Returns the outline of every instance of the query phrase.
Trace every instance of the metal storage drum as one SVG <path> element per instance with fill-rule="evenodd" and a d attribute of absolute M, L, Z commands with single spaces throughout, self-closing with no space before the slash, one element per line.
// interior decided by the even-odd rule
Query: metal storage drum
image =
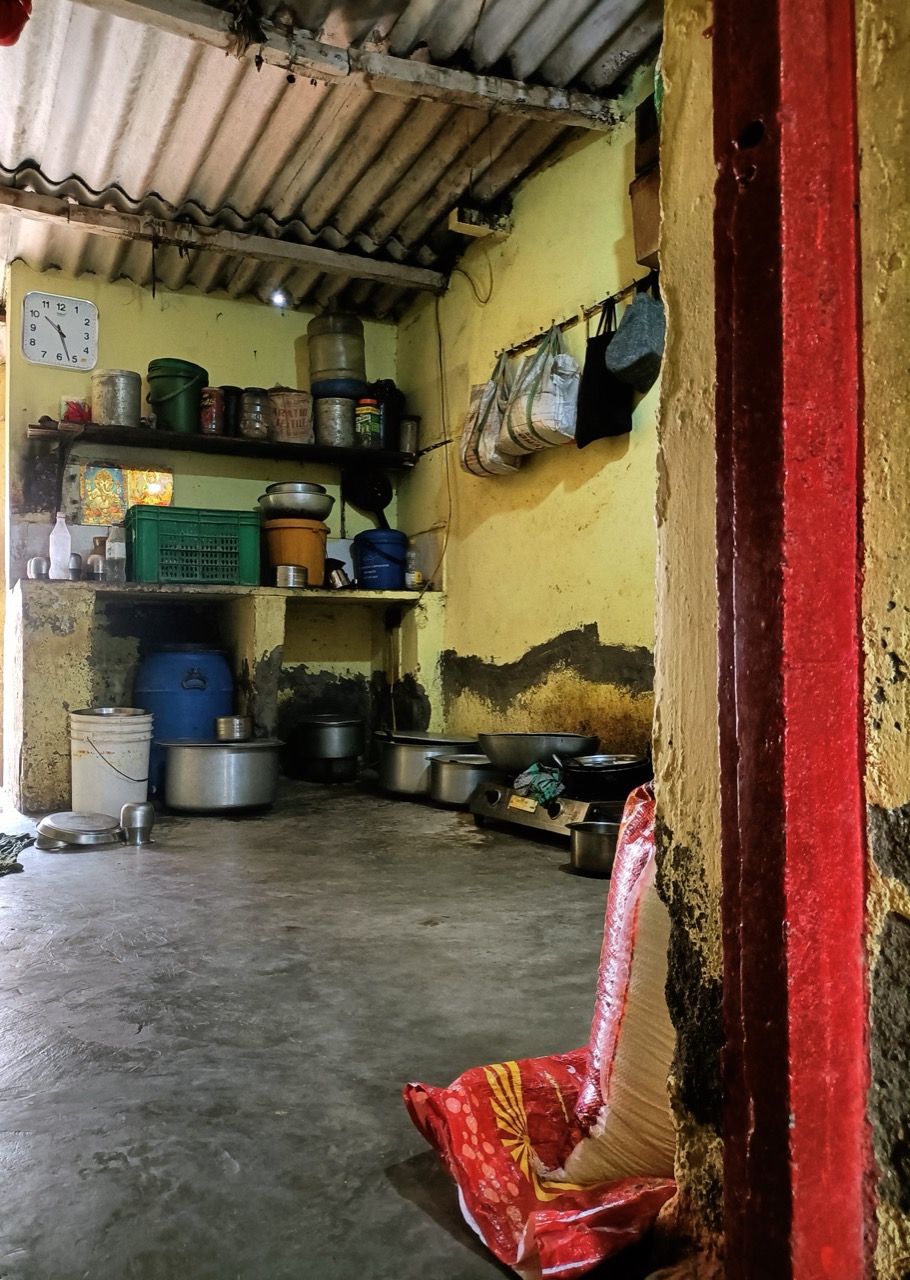
<path fill-rule="evenodd" d="M 154 714 L 155 739 L 152 743 L 149 767 L 149 794 L 160 794 L 164 783 L 165 752 L 160 739 L 178 739 L 213 740 L 216 718 L 232 715 L 233 709 L 233 678 L 225 656 L 221 651 L 196 645 L 173 645 L 151 654 L 141 662 L 134 686 L 134 700 Z"/>
<path fill-rule="evenodd" d="M 141 374 L 127 370 L 108 370 L 96 370 L 92 375 L 92 421 L 97 424 L 111 426 L 139 427 L 141 412 Z"/>
<path fill-rule="evenodd" d="M 338 311 L 329 311 L 310 320 L 307 328 L 311 389 L 314 396 L 350 396 L 355 398 L 366 393 L 366 376 L 363 323 L 356 315 Z"/>

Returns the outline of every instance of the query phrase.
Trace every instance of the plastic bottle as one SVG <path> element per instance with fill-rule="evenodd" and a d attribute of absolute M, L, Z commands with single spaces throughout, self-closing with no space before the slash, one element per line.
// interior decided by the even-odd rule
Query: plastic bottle
<path fill-rule="evenodd" d="M 407 546 L 406 559 L 405 584 L 406 589 L 423 590 L 426 585 L 421 565 L 421 559 L 418 545 L 411 539 Z"/>
<path fill-rule="evenodd" d="M 69 579 L 69 560 L 71 552 L 71 535 L 63 512 L 58 512 L 56 516 L 56 523 L 50 534 L 49 543 L 49 556 L 50 560 L 49 579 L 60 581 Z"/>
<path fill-rule="evenodd" d="M 124 584 L 126 580 L 126 547 L 124 530 L 122 526 L 110 525 L 106 546 L 106 581 L 115 584 Z"/>

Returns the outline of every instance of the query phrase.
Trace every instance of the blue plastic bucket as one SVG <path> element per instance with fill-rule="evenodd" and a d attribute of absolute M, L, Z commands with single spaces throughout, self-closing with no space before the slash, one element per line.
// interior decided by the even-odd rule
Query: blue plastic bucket
<path fill-rule="evenodd" d="M 376 529 L 364 531 L 356 535 L 353 541 L 354 564 L 358 585 L 366 589 L 385 590 L 404 590 L 408 536 L 401 531 Z"/>
<path fill-rule="evenodd" d="M 217 717 L 231 715 L 233 711 L 233 681 L 230 668 L 223 652 L 201 646 L 184 646 L 174 645 L 148 655 L 140 664 L 134 687 L 134 700 L 154 714 L 154 734 L 149 763 L 150 794 L 162 795 L 166 752 L 157 740 L 187 739 L 215 741 L 214 721 Z"/>

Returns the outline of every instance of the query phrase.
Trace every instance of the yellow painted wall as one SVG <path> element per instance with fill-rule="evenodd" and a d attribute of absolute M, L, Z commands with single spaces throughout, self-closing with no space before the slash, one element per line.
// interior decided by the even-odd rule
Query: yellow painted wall
<path fill-rule="evenodd" d="M 458 468 L 458 443 L 471 385 L 488 379 L 498 352 L 593 304 L 646 271 L 634 261 L 628 188 L 633 172 L 633 124 L 631 120 L 607 136 L 586 139 L 521 188 L 514 199 L 513 233 L 499 243 L 477 242 L 459 264 L 486 303 L 479 303 L 466 276 L 457 271 L 443 299 L 419 299 L 399 327 L 399 379 L 411 407 L 423 416 L 422 445 L 449 437 L 454 443 L 425 456 L 400 493 L 400 526 L 412 533 L 445 521 L 449 528 L 443 576 L 447 597 L 444 648 L 451 653 L 475 658 L 502 671 L 505 683 L 514 677 L 503 668 L 562 634 L 593 626 L 602 645 L 650 650 L 653 646 L 655 439 L 656 388 L 638 406 L 631 436 L 597 442 L 580 452 L 573 444 L 531 456 L 516 476 L 477 479 Z M 588 726 L 601 732 L 610 747 L 644 746 L 650 737 L 651 691 L 634 695 L 607 680 L 591 681 L 553 655 L 548 671 L 501 705 L 469 688 L 448 694 L 448 726 L 454 730 L 573 728 Z M 571 353 L 581 356 L 586 329 L 579 325 L 566 333 Z M 638 99 L 651 91 L 646 79 L 637 82 Z"/>
<path fill-rule="evenodd" d="M 872 1091 L 873 1130 L 880 1167 L 876 1269 L 877 1280 L 902 1280 L 910 1270 L 910 1216 L 897 1206 L 907 1194 L 907 1174 L 901 1151 L 906 1141 L 907 1097 L 895 1097 L 896 1080 L 891 1059 L 906 1052 L 904 1025 L 910 1016 L 910 990 L 903 958 L 895 950 L 910 918 L 910 876 L 907 872 L 907 830 L 899 821 L 910 812 L 910 476 L 908 438 L 910 389 L 907 336 L 910 320 L 910 12 L 903 0 L 863 0 L 857 5 L 858 111 L 861 156 L 860 215 L 862 255 L 865 424 L 864 581 L 863 596 L 866 696 L 866 790 L 870 808 L 869 950 L 872 967 Z M 902 987 L 882 995 L 881 984 L 899 981 Z"/>
<path fill-rule="evenodd" d="M 212 384 L 309 386 L 304 340 L 309 313 L 288 311 L 223 296 L 159 290 L 153 299 L 150 291 L 125 281 L 111 283 L 87 274 L 76 279 L 56 271 L 40 273 L 16 261 L 10 271 L 9 318 L 10 473 L 14 502 L 21 481 L 26 427 L 44 413 L 56 419 L 61 394 L 91 397 L 91 374 L 31 365 L 20 351 L 22 300 L 28 290 L 39 289 L 92 300 L 99 308 L 99 368 L 128 368 L 145 374 L 150 360 L 162 357 L 184 358 L 207 368 Z M 285 476 L 313 478 L 337 494 L 337 473 L 330 469 L 258 460 L 221 458 L 161 451 L 105 450 L 100 446 L 78 446 L 78 460 L 120 456 L 127 462 L 174 467 L 175 475 L 175 505 L 247 510 L 253 507 L 265 484 Z M 395 377 L 397 333 L 393 325 L 368 322 L 364 325 L 368 377 Z M 348 536 L 370 525 L 369 520 L 350 512 Z M 339 536 L 340 503 L 336 503 L 330 523 L 331 536 Z M 143 398 L 149 388 L 143 381 Z"/>

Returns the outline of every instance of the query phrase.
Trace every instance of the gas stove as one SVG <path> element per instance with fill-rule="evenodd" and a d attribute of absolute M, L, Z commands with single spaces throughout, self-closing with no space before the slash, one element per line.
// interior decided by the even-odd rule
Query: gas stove
<path fill-rule="evenodd" d="M 547 804 L 540 804 L 529 797 L 520 795 L 507 785 L 487 782 L 479 784 L 470 798 L 469 809 L 479 826 L 488 821 L 528 828 L 570 838 L 569 823 L 600 820 L 618 822 L 622 817 L 623 802 L 613 802 L 578 800 L 561 795 Z"/>

